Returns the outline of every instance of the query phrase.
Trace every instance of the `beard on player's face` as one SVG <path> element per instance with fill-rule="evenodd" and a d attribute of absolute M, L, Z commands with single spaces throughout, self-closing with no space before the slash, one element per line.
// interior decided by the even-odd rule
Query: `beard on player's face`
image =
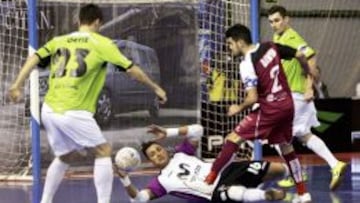
<path fill-rule="evenodd" d="M 242 56 L 243 54 L 241 50 L 241 48 L 242 46 L 240 41 L 235 41 L 231 38 L 228 38 L 227 41 L 229 50 L 231 51 L 232 56 L 237 57 Z"/>
<path fill-rule="evenodd" d="M 242 50 L 242 46 L 241 43 L 237 42 L 236 41 L 232 47 L 231 51 L 233 56 L 238 57 L 242 56 L 243 54 Z"/>

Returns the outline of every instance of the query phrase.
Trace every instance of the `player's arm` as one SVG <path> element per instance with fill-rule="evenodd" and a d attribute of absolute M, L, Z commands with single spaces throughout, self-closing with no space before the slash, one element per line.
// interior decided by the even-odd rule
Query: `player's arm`
<path fill-rule="evenodd" d="M 310 47 L 301 37 L 297 37 L 298 40 L 295 40 L 295 42 L 298 46 L 296 47 L 298 51 L 299 51 L 303 54 L 307 61 L 309 68 L 309 72 L 314 79 L 317 80 L 319 79 L 319 72 L 317 68 L 317 59 L 315 50 Z"/>
<path fill-rule="evenodd" d="M 243 61 L 240 66 L 240 70 L 244 88 L 246 93 L 246 95 L 242 103 L 237 105 L 238 104 L 235 104 L 230 106 L 228 112 L 228 116 L 233 116 L 254 105 L 258 100 L 257 85 L 258 79 L 255 73 L 255 71 L 252 63 L 250 63 Z"/>
<path fill-rule="evenodd" d="M 315 51 L 306 44 L 304 44 L 298 48 L 297 55 L 298 60 L 300 63 L 302 67 L 307 66 L 308 72 L 306 76 L 304 99 L 307 101 L 314 99 L 314 89 L 315 83 L 319 78 L 319 72 L 317 68 L 316 61 L 316 56 Z M 300 57 L 301 59 L 298 58 Z"/>
<path fill-rule="evenodd" d="M 36 66 L 40 61 L 40 59 L 38 55 L 34 54 L 32 56 L 28 57 L 26 61 L 22 67 L 19 74 L 18 75 L 16 79 L 12 85 L 12 87 L 17 88 L 18 88 L 22 87 L 24 82 L 28 77 L 30 73 Z"/>
<path fill-rule="evenodd" d="M 146 85 L 154 91 L 155 93 L 159 98 L 161 103 L 165 103 L 167 100 L 166 92 L 157 84 L 146 75 L 140 67 L 134 64 L 128 59 L 124 56 L 113 42 L 109 41 L 107 41 L 107 42 L 103 44 L 101 55 L 105 61 L 109 62 L 115 65 L 119 68 L 125 71 L 131 77 Z"/>
<path fill-rule="evenodd" d="M 296 58 L 299 62 L 301 65 L 305 74 L 306 80 L 304 96 L 304 99 L 308 101 L 313 99 L 314 97 L 314 93 L 313 88 L 315 77 L 312 72 L 315 72 L 312 70 L 313 68 L 310 64 L 308 58 L 306 57 L 306 53 L 302 47 L 298 50 L 291 48 L 291 47 L 278 44 L 276 44 L 277 47 L 281 58 L 287 59 Z M 311 57 L 310 61 L 316 60 L 314 55 L 309 56 Z M 318 70 L 315 71 L 318 72 Z"/>
<path fill-rule="evenodd" d="M 315 82 L 314 82 L 316 77 L 313 72 L 308 60 L 307 59 L 303 52 L 298 50 L 296 53 L 296 57 L 300 64 L 306 74 L 305 76 L 306 78 L 305 82 L 305 86 L 304 99 L 307 101 L 314 99 L 314 92 L 313 87 Z"/>
<path fill-rule="evenodd" d="M 132 183 L 127 173 L 124 171 L 115 167 L 115 169 L 126 191 L 132 200 L 134 200 L 138 202 L 146 202 L 153 199 L 157 198 L 155 194 L 149 189 L 145 189 L 139 190 Z"/>
<path fill-rule="evenodd" d="M 15 102 L 18 102 L 22 94 L 22 93 L 21 89 L 24 83 L 24 82 L 28 77 L 30 73 L 36 66 L 36 65 L 44 59 L 51 55 L 52 46 L 53 44 L 53 40 L 49 42 L 45 45 L 46 46 L 41 47 L 36 53 L 31 56 L 27 58 L 19 73 L 17 77 L 10 87 L 8 91 L 8 93 L 9 99 Z"/>
<path fill-rule="evenodd" d="M 148 131 L 156 136 L 156 140 L 165 139 L 163 138 L 170 137 L 175 137 L 180 136 L 186 138 L 190 143 L 193 147 L 197 148 L 200 140 L 203 135 L 204 131 L 203 126 L 202 126 L 198 124 L 194 124 L 190 125 L 182 126 L 178 128 L 165 128 L 160 126 L 154 125 L 149 126 L 149 130 Z"/>
<path fill-rule="evenodd" d="M 256 88 L 251 88 L 247 90 L 246 91 L 246 95 L 244 101 L 240 104 L 236 105 L 232 105 L 229 107 L 228 116 L 232 116 L 237 114 L 243 111 L 252 106 L 256 103 L 258 99 L 258 95 L 257 90 Z"/>
<path fill-rule="evenodd" d="M 165 103 L 167 100 L 166 92 L 157 84 L 147 76 L 139 66 L 133 64 L 126 72 L 132 77 L 146 85 L 152 89 L 157 95 L 160 99 L 161 104 L 162 103 Z"/>

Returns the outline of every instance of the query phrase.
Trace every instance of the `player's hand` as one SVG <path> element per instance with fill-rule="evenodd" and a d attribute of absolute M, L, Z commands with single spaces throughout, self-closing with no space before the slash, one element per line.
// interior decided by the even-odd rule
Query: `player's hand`
<path fill-rule="evenodd" d="M 113 169 L 117 175 L 121 178 L 124 178 L 128 175 L 126 171 L 118 167 L 114 164 L 113 167 Z"/>
<path fill-rule="evenodd" d="M 314 95 L 314 91 L 311 87 L 310 89 L 305 90 L 304 95 L 304 100 L 308 102 L 312 101 L 312 99 L 313 101 L 315 97 Z"/>
<path fill-rule="evenodd" d="M 160 87 L 156 89 L 155 92 L 155 93 L 159 99 L 159 100 L 161 104 L 165 104 L 167 100 L 166 92 Z"/>
<path fill-rule="evenodd" d="M 22 95 L 22 93 L 21 88 L 15 85 L 13 85 L 9 88 L 7 98 L 8 99 L 11 101 L 16 103 L 19 102 Z"/>
<path fill-rule="evenodd" d="M 215 181 L 217 177 L 217 173 L 213 171 L 211 171 L 206 177 L 204 181 L 205 182 L 210 185 L 212 185 Z"/>
<path fill-rule="evenodd" d="M 236 105 L 234 104 L 230 106 L 227 114 L 229 116 L 233 116 L 241 112 L 242 110 L 241 106 L 240 105 Z"/>
<path fill-rule="evenodd" d="M 155 136 L 154 140 L 157 141 L 155 140 L 160 140 L 166 137 L 167 136 L 166 131 L 166 129 L 160 126 L 156 125 L 152 125 L 148 127 L 148 131 L 146 132 L 151 133 L 154 135 L 155 135 Z"/>

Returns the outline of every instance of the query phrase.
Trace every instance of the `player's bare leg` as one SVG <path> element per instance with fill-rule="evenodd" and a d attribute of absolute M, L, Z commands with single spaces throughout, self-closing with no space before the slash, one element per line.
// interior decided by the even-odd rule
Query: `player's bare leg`
<path fill-rule="evenodd" d="M 331 190 L 335 190 L 342 182 L 344 173 L 345 173 L 347 166 L 347 164 L 343 162 L 338 160 L 331 152 L 323 141 L 317 136 L 310 133 L 308 134 L 303 136 L 299 136 L 298 138 L 301 143 L 306 146 L 323 159 L 327 162 L 331 169 L 332 174 L 332 178 L 329 187 Z"/>
<path fill-rule="evenodd" d="M 111 195 L 113 179 L 113 170 L 111 158 L 110 159 L 111 153 L 111 149 L 112 151 L 110 144 L 106 143 L 99 145 L 91 149 L 91 152 L 93 152 L 95 156 L 94 167 L 94 181 L 96 189 L 98 201 L 96 202 L 101 203 L 109 203 Z"/>
<path fill-rule="evenodd" d="M 306 186 L 302 178 L 302 171 L 300 163 L 293 148 L 292 144 L 284 143 L 279 145 L 284 159 L 295 182 L 297 192 L 297 196 L 295 197 L 294 202 L 305 203 L 310 203 L 311 201 L 311 197 L 309 193 L 307 191 Z"/>

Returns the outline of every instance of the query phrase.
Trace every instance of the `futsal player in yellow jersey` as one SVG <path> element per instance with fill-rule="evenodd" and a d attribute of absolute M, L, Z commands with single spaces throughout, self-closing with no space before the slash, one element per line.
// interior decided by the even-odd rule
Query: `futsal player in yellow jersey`
<path fill-rule="evenodd" d="M 102 134 L 100 129 L 93 117 L 96 110 L 96 105 L 99 94 L 104 84 L 106 76 L 106 62 L 112 63 L 133 77 L 150 87 L 163 103 L 167 101 L 166 92 L 149 78 L 145 73 L 122 54 L 112 40 L 97 33 L 103 19 L 101 9 L 92 3 L 82 7 L 79 14 L 80 25 L 79 30 L 66 35 L 55 37 L 38 50 L 35 54 L 27 59 L 15 81 L 10 88 L 9 95 L 11 100 L 18 101 L 21 96 L 21 87 L 32 69 L 40 62 L 50 56 L 51 60 L 49 82 L 49 89 L 46 95 L 41 114 L 42 121 L 47 133 L 49 143 L 56 157 L 48 168 L 41 203 L 52 203 L 54 195 L 69 165 L 71 159 L 77 155 L 77 151 L 81 149 L 88 149 L 95 155 L 94 168 L 94 181 L 96 189 L 98 203 L 110 203 L 113 178 L 111 155 L 111 147 Z"/>
<path fill-rule="evenodd" d="M 268 12 L 268 19 L 274 31 L 273 40 L 276 43 L 288 46 L 298 50 L 301 50 L 307 58 L 310 69 L 311 76 L 305 76 L 302 71 L 300 63 L 297 59 L 286 60 L 282 60 L 282 63 L 287 80 L 291 90 L 295 106 L 295 114 L 293 126 L 293 136 L 297 137 L 302 144 L 313 151 L 327 162 L 331 168 L 332 174 L 332 178 L 329 187 L 333 191 L 341 184 L 342 176 L 346 169 L 346 163 L 337 160 L 322 140 L 311 132 L 311 127 L 315 127 L 319 125 L 318 119 L 317 119 L 315 106 L 312 100 L 314 95 L 313 90 L 313 81 L 318 79 L 318 70 L 316 67 L 316 63 L 315 52 L 297 32 L 289 26 L 289 17 L 285 8 L 281 6 L 272 6 Z M 287 180 L 279 182 L 281 186 L 287 187 L 294 185 L 291 178 Z"/>

